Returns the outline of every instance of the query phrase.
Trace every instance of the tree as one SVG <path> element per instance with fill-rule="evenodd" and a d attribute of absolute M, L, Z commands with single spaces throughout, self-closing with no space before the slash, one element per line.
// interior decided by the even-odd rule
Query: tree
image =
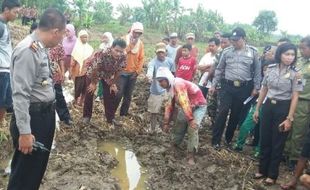
<path fill-rule="evenodd" d="M 277 30 L 278 19 L 277 21 L 276 13 L 274 11 L 266 10 L 262 10 L 264 11 L 260 11 L 258 16 L 255 19 L 253 23 L 253 27 L 254 25 L 260 33 L 270 35 L 272 31 L 273 32 Z"/>
<path fill-rule="evenodd" d="M 106 23 L 110 21 L 112 19 L 113 7 L 111 3 L 106 1 L 107 0 L 100 0 L 96 2 L 94 6 L 94 19 L 96 23 Z"/>
<path fill-rule="evenodd" d="M 21 0 L 21 4 L 26 6 L 29 7 L 36 6 L 38 8 L 39 12 L 43 12 L 46 8 L 51 7 L 59 9 L 61 11 L 65 11 L 68 6 L 68 4 L 67 0 L 39 0 L 41 1 L 35 0 Z"/>
<path fill-rule="evenodd" d="M 130 22 L 132 17 L 133 17 L 133 14 L 137 8 L 131 9 L 128 4 L 120 4 L 117 8 L 117 10 L 120 14 L 119 18 L 118 18 L 120 22 L 121 25 L 125 25 L 126 23 Z"/>

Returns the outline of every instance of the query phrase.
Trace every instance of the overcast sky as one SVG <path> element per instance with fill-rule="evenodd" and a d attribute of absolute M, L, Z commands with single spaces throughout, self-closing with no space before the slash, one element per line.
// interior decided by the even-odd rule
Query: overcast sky
<path fill-rule="evenodd" d="M 203 5 L 207 9 L 217 10 L 223 17 L 225 22 L 231 24 L 237 22 L 251 24 L 255 18 L 258 14 L 260 10 L 275 10 L 278 20 L 278 29 L 281 30 L 286 31 L 290 34 L 310 35 L 309 14 L 309 0 L 243 0 L 181 0 L 183 6 L 190 8 L 196 8 L 199 3 Z M 131 6 L 141 6 L 141 0 L 131 0 L 127 1 L 121 0 L 109 0 L 116 8 L 118 4 L 122 3 L 126 4 L 127 3 Z"/>

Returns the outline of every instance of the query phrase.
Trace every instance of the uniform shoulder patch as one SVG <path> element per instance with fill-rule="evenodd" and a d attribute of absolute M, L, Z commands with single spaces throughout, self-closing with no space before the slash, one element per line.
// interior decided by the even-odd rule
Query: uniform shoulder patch
<path fill-rule="evenodd" d="M 29 47 L 33 52 L 37 52 L 39 50 L 39 46 L 37 42 L 35 41 L 33 41 L 30 45 L 30 47 Z"/>
<path fill-rule="evenodd" d="M 233 50 L 233 47 L 231 46 L 229 47 L 228 47 L 222 50 L 221 55 L 222 55 L 228 52 Z"/>
<path fill-rule="evenodd" d="M 276 66 L 277 65 L 279 64 L 270 64 L 269 63 L 268 68 L 272 68 Z"/>

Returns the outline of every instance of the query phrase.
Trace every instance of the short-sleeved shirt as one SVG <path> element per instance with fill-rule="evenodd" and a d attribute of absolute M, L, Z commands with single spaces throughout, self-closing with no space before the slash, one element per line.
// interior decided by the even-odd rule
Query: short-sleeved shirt
<path fill-rule="evenodd" d="M 59 44 L 55 47 L 50 49 L 49 52 L 49 58 L 51 66 L 51 70 L 53 75 L 53 79 L 56 84 L 60 84 L 62 81 L 61 74 L 62 76 L 61 70 L 61 66 L 60 64 L 64 57 L 65 53 L 64 49 L 62 44 Z"/>
<path fill-rule="evenodd" d="M 201 66 L 213 66 L 216 60 L 216 55 L 212 55 L 212 54 L 213 53 L 209 52 L 205 54 L 200 61 L 198 65 Z M 209 72 L 202 72 L 201 74 L 201 78 L 199 84 L 201 86 L 203 86 L 203 83 L 208 81 L 206 79 L 208 78 Z M 208 89 L 211 85 L 210 82 L 208 82 Z"/>
<path fill-rule="evenodd" d="M 258 55 L 257 51 L 254 47 L 246 45 L 243 49 L 238 50 L 233 47 L 229 47 L 225 49 L 222 53 L 219 63 L 215 71 L 215 76 L 213 80 L 213 87 L 220 83 L 221 79 L 225 79 L 233 81 L 249 81 L 253 80 L 255 89 L 260 89 L 261 79 L 261 66 Z"/>
<path fill-rule="evenodd" d="M 171 58 L 172 60 L 176 60 L 175 59 L 177 52 L 177 50 L 181 47 L 178 45 L 175 47 L 174 47 L 169 44 L 169 45 L 166 46 L 167 52 L 167 57 Z"/>
<path fill-rule="evenodd" d="M 152 59 L 148 66 L 147 75 L 148 78 L 153 80 L 152 81 L 150 89 L 151 94 L 155 95 L 159 95 L 163 94 L 166 90 L 161 87 L 160 86 L 157 80 L 155 80 L 156 76 L 156 71 L 157 71 L 159 67 L 167 67 L 171 72 L 175 72 L 175 67 L 174 63 L 172 59 L 168 57 L 166 57 L 164 61 L 161 61 L 157 59 L 157 57 L 153 58 L 155 59 Z"/>
<path fill-rule="evenodd" d="M 263 86 L 268 88 L 267 97 L 272 99 L 281 100 L 290 100 L 293 92 L 299 92 L 303 90 L 303 86 L 301 82 L 298 81 L 297 76 L 297 72 L 292 69 L 288 67 L 286 69 L 282 69 L 280 73 L 280 71 L 279 64 L 273 64 L 268 67 L 267 71 L 262 83 Z"/>
<path fill-rule="evenodd" d="M 304 89 L 303 90 L 299 95 L 299 98 L 306 100 L 310 100 L 310 59 L 300 58 L 297 63 L 297 67 L 301 69 L 300 73 L 301 72 L 302 73 Z"/>
<path fill-rule="evenodd" d="M 196 59 L 193 57 L 191 56 L 187 58 L 182 57 L 180 58 L 178 64 L 177 63 L 176 77 L 183 78 L 185 80 L 192 81 L 194 76 L 194 74 L 196 70 Z"/>
<path fill-rule="evenodd" d="M 199 51 L 197 47 L 193 46 L 192 47 L 192 48 L 190 52 L 191 57 L 193 57 L 197 60 L 199 55 Z M 176 66 L 177 65 L 179 60 L 182 56 L 182 47 L 180 47 L 177 51 L 175 59 Z"/>
<path fill-rule="evenodd" d="M 125 54 L 123 54 L 117 59 L 113 57 L 111 48 L 106 49 L 108 50 L 101 50 L 97 52 L 86 62 L 87 71 L 87 75 L 89 78 L 92 74 L 93 69 L 97 69 L 97 75 L 96 77 L 100 80 L 106 80 L 104 81 L 112 80 L 116 73 L 123 70 L 126 66 L 126 58 Z"/>

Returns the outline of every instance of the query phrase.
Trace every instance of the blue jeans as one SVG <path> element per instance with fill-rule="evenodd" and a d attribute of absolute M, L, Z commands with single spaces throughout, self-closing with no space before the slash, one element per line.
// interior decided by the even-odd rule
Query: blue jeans
<path fill-rule="evenodd" d="M 174 144 L 177 145 L 181 144 L 183 140 L 186 133 L 188 133 L 188 135 L 187 148 L 188 152 L 193 152 L 198 150 L 199 139 L 198 132 L 199 128 L 207 110 L 207 106 L 205 105 L 201 105 L 203 106 L 198 106 L 194 108 L 193 109 L 193 115 L 195 122 L 198 126 L 195 128 L 189 127 L 188 122 L 183 111 L 184 110 L 179 109 L 177 116 L 176 123 L 174 127 L 172 129 L 172 139 Z"/>
<path fill-rule="evenodd" d="M 10 73 L 4 72 L 0 72 L 0 108 L 7 108 L 11 107 L 13 102 L 12 101 L 12 92 L 10 82 Z"/>

